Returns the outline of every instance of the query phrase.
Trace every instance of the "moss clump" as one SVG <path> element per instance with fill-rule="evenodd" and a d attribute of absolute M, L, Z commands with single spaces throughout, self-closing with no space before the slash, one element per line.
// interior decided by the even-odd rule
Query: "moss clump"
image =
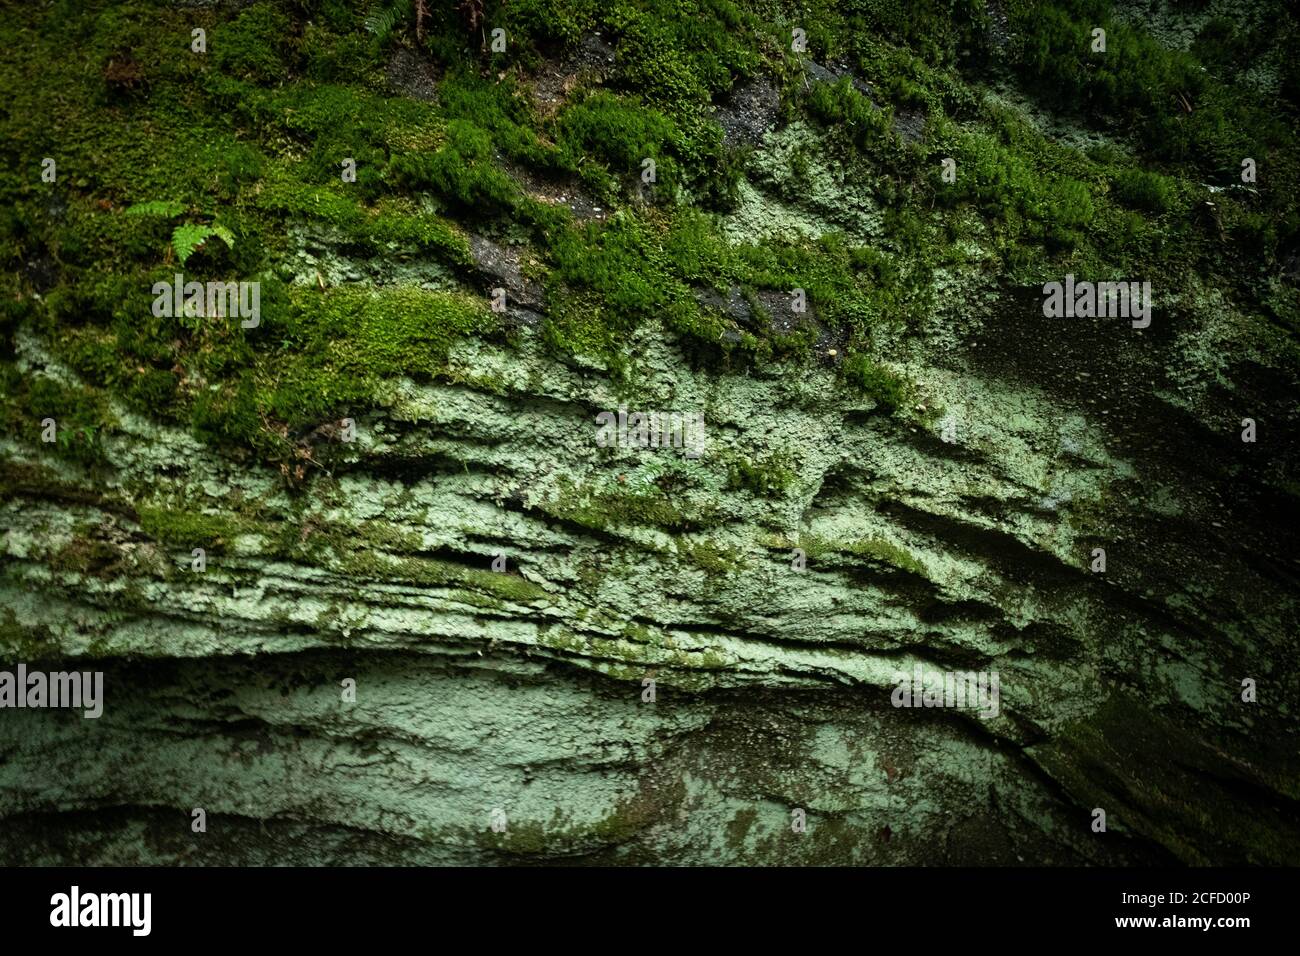
<path fill-rule="evenodd" d="M 804 106 L 809 114 L 826 126 L 847 131 L 853 146 L 880 159 L 896 162 L 900 158 L 901 142 L 893 129 L 891 113 L 879 107 L 855 89 L 847 78 L 832 84 L 817 84 L 809 91 Z"/>
<path fill-rule="evenodd" d="M 925 566 L 904 549 L 886 540 L 877 538 L 867 538 L 846 543 L 841 550 L 884 563 L 896 569 L 921 576 L 926 576 Z"/>
<path fill-rule="evenodd" d="M 234 76 L 262 83 L 269 83 L 282 79 L 289 70 L 290 42 L 292 35 L 292 25 L 289 17 L 270 3 L 257 3 L 241 11 L 232 22 L 219 26 L 213 33 L 210 43 L 212 54 L 218 68 Z"/>
<path fill-rule="evenodd" d="M 1116 197 L 1122 202 L 1132 207 L 1159 214 L 1169 211 L 1173 204 L 1174 189 L 1170 179 L 1157 173 L 1139 169 L 1127 169 L 1118 171 L 1114 179 Z"/>
<path fill-rule="evenodd" d="M 595 530 L 612 530 L 621 525 L 646 526 L 681 532 L 700 530 L 717 525 L 724 518 L 720 510 L 710 504 L 679 506 L 674 499 L 655 486 L 627 488 L 621 484 L 613 487 L 584 488 L 566 479 L 557 495 L 541 507 L 550 515 Z"/>
<path fill-rule="evenodd" d="M 271 173 L 257 200 L 259 209 L 265 212 L 307 221 L 320 220 L 337 229 L 346 243 L 371 252 L 414 251 L 429 254 L 450 265 L 463 266 L 471 262 L 467 240 L 448 220 L 406 198 L 384 198 L 368 207 L 340 186 L 305 183 L 282 172 Z"/>
<path fill-rule="evenodd" d="M 23 375 L 10 363 L 0 363 L 0 410 L 10 433 L 23 436 L 33 445 L 81 465 L 90 466 L 102 463 L 104 459 L 102 434 L 115 425 L 104 396 L 95 389 L 67 384 L 47 375 Z M 44 441 L 50 418 L 53 422 L 54 442 Z"/>
<path fill-rule="evenodd" d="M 734 203 L 739 170 L 722 148 L 721 131 L 714 125 L 695 122 L 684 128 L 667 115 L 643 101 L 599 91 L 570 104 L 559 118 L 557 134 L 565 166 L 578 170 L 584 181 L 608 201 L 617 198 L 616 183 L 646 182 L 647 160 L 654 162 L 654 183 L 646 188 L 647 194 L 676 196 L 688 188 L 702 205 L 726 208 Z M 597 158 L 600 167 L 583 160 Z"/>
<path fill-rule="evenodd" d="M 845 381 L 872 399 L 883 409 L 892 412 L 905 407 L 911 392 L 911 387 L 905 379 L 863 354 L 849 356 L 842 364 L 841 372 Z"/>
<path fill-rule="evenodd" d="M 468 567 L 459 562 L 434 558 L 401 556 L 351 548 L 342 542 L 336 542 L 327 553 L 321 551 L 321 544 L 315 545 L 315 557 L 324 563 L 336 565 L 340 570 L 360 578 L 381 581 L 405 581 L 422 585 L 459 588 L 492 599 L 487 601 L 467 601 L 485 607 L 499 607 L 499 602 L 532 603 L 549 599 L 546 590 L 515 573 Z"/>
<path fill-rule="evenodd" d="M 744 568 L 745 562 L 742 554 L 737 549 L 720 545 L 706 539 L 678 538 L 675 543 L 676 550 L 684 559 L 712 576 L 725 576 L 733 574 Z"/>
<path fill-rule="evenodd" d="M 451 344 L 460 337 L 488 332 L 494 324 L 485 302 L 465 295 L 401 287 L 376 291 L 343 287 L 317 294 L 312 291 L 294 299 L 294 328 L 304 345 L 327 352 L 337 363 L 337 368 L 358 375 L 368 369 L 373 376 L 408 374 L 432 377 L 443 371 Z"/>
<path fill-rule="evenodd" d="M 760 496 L 779 496 L 785 494 L 796 482 L 797 476 L 789 456 L 778 452 L 758 461 L 743 457 L 737 457 L 729 463 L 727 485 L 728 490 L 745 490 Z"/>
<path fill-rule="evenodd" d="M 288 289 L 283 308 L 274 310 L 265 325 L 279 345 L 253 358 L 248 372 L 237 379 L 233 389 L 213 393 L 196 404 L 196 429 L 226 428 L 220 437 L 250 442 L 270 454 L 283 453 L 293 434 L 349 414 L 373 402 L 383 380 L 404 374 L 427 380 L 444 373 L 451 344 L 462 336 L 487 333 L 495 326 L 485 302 L 465 295 L 402 287 L 372 290 L 361 287 L 341 287 L 324 290 Z M 283 424 L 268 429 L 267 420 Z"/>
<path fill-rule="evenodd" d="M 174 508 L 163 504 L 157 505 L 141 505 L 138 509 L 139 524 L 144 533 L 166 545 L 184 548 L 203 547 L 210 550 L 219 550 L 240 533 L 240 525 L 228 516 Z"/>
<path fill-rule="evenodd" d="M 448 124 L 446 141 L 438 150 L 412 153 L 396 157 L 391 165 L 394 183 L 405 188 L 434 190 L 464 209 L 487 214 L 510 212 L 518 205 L 521 197 L 519 186 L 495 164 L 493 138 L 478 125 L 465 120 L 453 120 Z"/>

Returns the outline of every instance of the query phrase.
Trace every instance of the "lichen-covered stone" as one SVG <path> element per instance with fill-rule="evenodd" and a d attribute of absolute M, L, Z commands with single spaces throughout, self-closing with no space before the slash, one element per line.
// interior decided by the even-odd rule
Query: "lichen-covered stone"
<path fill-rule="evenodd" d="M 525 50 L 491 61 L 443 10 L 438 41 L 369 38 L 345 4 L 317 3 L 311 25 L 286 5 L 165 9 L 158 33 L 182 45 L 191 21 L 211 27 L 214 60 L 180 64 L 138 21 L 142 6 L 96 8 L 75 21 L 97 57 L 133 40 L 140 82 L 59 76 L 56 90 L 96 90 L 94 110 L 27 89 L 4 120 L 25 166 L 0 181 L 15 208 L 0 237 L 5 256 L 31 264 L 6 281 L 0 489 L 0 664 L 104 671 L 107 701 L 98 720 L 52 709 L 0 709 L 0 860 L 16 864 L 95 863 L 1285 864 L 1300 847 L 1296 632 L 1296 276 L 1283 267 L 1296 238 L 1295 195 L 1210 192 L 1196 163 L 1050 102 L 1015 49 L 1058 40 L 1025 3 L 990 4 L 980 17 L 902 20 L 870 4 L 878 35 L 852 30 L 836 4 L 823 4 L 807 62 L 786 52 L 791 21 L 750 4 L 709 5 L 717 33 L 704 48 L 681 47 L 675 3 L 538 25 L 531 3 L 504 6 Z M 120 206 L 167 197 L 185 204 L 187 220 L 233 223 L 234 246 L 198 250 L 185 269 L 262 278 L 264 321 L 254 330 L 149 321 L 150 280 L 175 270 L 164 225 L 122 215 Z M 1154 321 L 1043 318 L 1040 285 L 1065 274 L 1156 279 Z M 894 706 L 898 676 L 921 670 L 998 673 L 998 713 Z M 599 444 L 596 415 L 620 410 L 703 413 L 703 452 Z M 55 42 L 47 15 L 31 8 L 0 29 L 7 79 L 26 75 Z M 1214 30 L 1172 13 L 1135 39 L 1215 58 Z M 1162 167 L 1169 207 L 1131 211 L 1117 199 L 1124 171 L 1138 161 Z M 1281 184 L 1297 182 L 1295 132 L 1259 152 Z M 1263 84 L 1292 109 L 1283 70 L 1216 77 L 1229 90 Z M 647 193 L 622 152 L 656 149 L 666 178 Z M 34 177 L 45 152 L 61 154 L 58 210 Z M 113 127 L 146 137 L 195 125 L 188 143 L 145 150 Z M 942 193 L 939 159 L 957 154 L 959 197 Z M 339 182 L 335 153 L 362 156 L 357 183 Z M 230 116 L 171 110 L 187 95 Z M 1276 58 L 1262 22 L 1240 35 Z M 40 441 L 44 416 L 59 418 L 67 439 Z M 574 187 L 600 216 L 565 213 Z M 810 297 L 807 312 L 785 312 L 797 285 Z M 37 141 L 41 106 L 59 135 Z M 192 809 L 207 811 L 207 833 L 190 831 Z"/>

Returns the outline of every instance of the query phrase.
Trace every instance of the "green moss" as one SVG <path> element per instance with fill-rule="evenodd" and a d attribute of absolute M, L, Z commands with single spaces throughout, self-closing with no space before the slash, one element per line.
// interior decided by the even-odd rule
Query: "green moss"
<path fill-rule="evenodd" d="M 11 434 L 21 436 L 36 447 L 82 465 L 97 465 L 104 460 L 102 438 L 104 431 L 115 426 L 115 420 L 108 409 L 104 396 L 98 390 L 68 384 L 47 375 L 24 376 L 10 363 L 0 363 L 0 411 Z M 44 439 L 49 418 L 54 422 L 54 441 L 47 443 Z"/>
<path fill-rule="evenodd" d="M 508 35 L 535 47 L 551 47 L 575 43 L 587 33 L 595 28 L 601 5 L 594 0 L 515 0 L 511 2 L 501 3 L 493 20 L 503 25 Z"/>
<path fill-rule="evenodd" d="M 832 84 L 816 84 L 808 91 L 805 107 L 809 114 L 826 126 L 847 131 L 854 146 L 882 162 L 893 164 L 900 159 L 901 143 L 893 128 L 891 113 L 878 107 L 854 88 L 847 78 Z"/>
<path fill-rule="evenodd" d="M 354 16 L 331 16 L 332 23 L 312 22 L 304 28 L 300 48 L 304 73 L 310 79 L 328 82 L 360 81 L 366 78 L 373 68 L 374 52 L 374 40 L 359 29 Z M 335 9 L 343 8 L 340 3 Z"/>
<path fill-rule="evenodd" d="M 746 76 L 760 64 L 754 38 L 758 21 L 730 0 L 705 0 L 700 4 L 681 0 L 666 0 L 655 4 L 616 3 L 605 15 L 605 21 L 615 32 L 618 43 L 619 80 L 624 86 L 644 91 L 649 97 L 683 111 L 708 101 L 712 95 L 729 87 L 734 76 Z"/>
<path fill-rule="evenodd" d="M 926 577 L 925 567 L 907 551 L 891 542 L 876 538 L 856 540 L 843 545 L 841 549 L 850 553 L 882 562 L 896 569 Z"/>
<path fill-rule="evenodd" d="M 545 589 L 515 573 L 485 570 L 477 571 L 472 569 L 465 572 L 460 579 L 465 585 L 506 600 L 518 603 L 533 603 L 539 601 L 548 601 L 549 597 Z"/>
<path fill-rule="evenodd" d="M 139 524 L 144 533 L 164 544 L 184 548 L 204 547 L 208 549 L 219 549 L 230 542 L 242 529 L 230 516 L 172 508 L 166 505 L 142 505 L 138 508 Z"/>
<path fill-rule="evenodd" d="M 603 358 L 613 362 L 621 355 L 623 343 L 616 327 L 606 316 L 602 298 L 591 291 L 579 292 L 560 285 L 553 287 L 548 299 L 548 313 L 542 328 L 544 341 L 556 353 L 567 356 L 587 356 Z"/>
<path fill-rule="evenodd" d="M 1170 179 L 1159 174 L 1137 169 L 1128 169 L 1117 172 L 1115 179 L 1115 194 L 1120 201 L 1135 208 L 1159 214 L 1169 211 L 1173 203 L 1173 186 Z"/>
<path fill-rule="evenodd" d="M 258 3 L 245 9 L 231 22 L 216 28 L 209 42 L 211 53 L 219 69 L 236 77 L 267 83 L 282 79 L 289 69 L 291 52 L 289 41 L 293 34 L 289 17 L 270 3 Z"/>
<path fill-rule="evenodd" d="M 912 389 L 905 379 L 864 355 L 856 354 L 845 359 L 841 366 L 841 372 L 845 381 L 876 401 L 879 406 L 888 411 L 894 411 L 906 407 Z"/>
<path fill-rule="evenodd" d="M 263 334 L 276 345 L 263 344 L 259 351 L 217 348 L 202 355 L 209 369 L 216 365 L 220 383 L 194 396 L 192 418 L 197 435 L 219 443 L 244 446 L 274 458 L 293 454 L 295 432 L 357 413 L 372 401 L 382 380 L 403 375 L 427 380 L 444 373 L 451 344 L 463 336 L 489 333 L 495 325 L 485 303 L 465 295 L 402 287 L 370 290 L 351 286 L 325 290 L 296 288 L 284 291 L 282 303 L 264 302 Z"/>
<path fill-rule="evenodd" d="M 678 538 L 675 542 L 677 554 L 709 575 L 723 577 L 734 574 L 744 568 L 745 564 L 743 556 L 737 549 L 718 545 L 707 539 Z"/>
<path fill-rule="evenodd" d="M 728 464 L 728 481 L 727 486 L 729 490 L 746 490 L 754 494 L 764 496 L 779 496 L 784 494 L 795 484 L 797 476 L 789 456 L 782 453 L 775 453 L 757 462 L 740 456 Z"/>
<path fill-rule="evenodd" d="M 308 222 L 321 221 L 339 230 L 346 242 L 374 252 L 415 251 L 430 253 L 451 265 L 467 265 L 470 261 L 468 244 L 463 234 L 446 219 L 405 198 L 383 198 L 370 207 L 360 201 L 359 195 L 342 184 L 329 186 L 305 183 L 279 169 L 270 175 L 257 200 L 259 209 L 265 212 Z"/>
<path fill-rule="evenodd" d="M 381 581 L 405 581 L 425 585 L 462 589 L 472 597 L 465 602 L 496 609 L 504 601 L 529 604 L 550 600 L 546 590 L 512 571 L 495 572 L 486 567 L 480 569 L 468 566 L 461 561 L 432 557 L 391 554 L 369 547 L 358 547 L 355 529 L 322 527 L 314 529 L 308 548 L 313 559 L 363 579 Z M 303 553 L 303 541 L 288 541 L 286 554 Z M 408 537 L 387 540 L 394 546 L 407 546 L 419 543 Z M 485 566 L 491 559 L 483 558 Z"/>
<path fill-rule="evenodd" d="M 472 124 L 483 135 L 489 136 L 495 147 L 511 159 L 534 167 L 573 170 L 565 162 L 560 150 L 543 139 L 538 130 L 538 119 L 525 92 L 508 76 L 496 82 L 487 82 L 476 70 L 454 69 L 444 76 L 439 86 L 439 103 L 443 114 L 448 118 Z"/>
<path fill-rule="evenodd" d="M 519 186 L 494 163 L 492 136 L 477 125 L 465 120 L 452 120 L 447 126 L 447 142 L 436 151 L 414 152 L 396 157 L 390 167 L 395 185 L 407 188 L 432 189 L 464 209 L 488 214 L 506 212 L 515 208 L 520 198 Z"/>
<path fill-rule="evenodd" d="M 310 292 L 295 300 L 294 327 L 311 346 L 328 352 L 337 362 L 337 367 L 359 374 L 368 369 L 375 375 L 437 375 L 444 367 L 451 344 L 460 337 L 489 331 L 494 325 L 485 302 L 463 295 L 403 287 L 374 291 L 344 287 L 318 294 Z"/>
<path fill-rule="evenodd" d="M 677 531 L 698 530 L 716 525 L 723 517 L 720 511 L 711 505 L 681 507 L 658 488 L 618 490 L 610 488 L 600 490 L 584 489 L 571 482 L 566 482 L 560 493 L 543 505 L 544 511 L 556 517 L 595 530 L 610 530 L 622 525 L 642 525 Z"/>
<path fill-rule="evenodd" d="M 739 170 L 721 148 L 721 130 L 714 124 L 693 120 L 684 126 L 640 99 L 616 96 L 603 90 L 571 103 L 558 118 L 557 137 L 565 166 L 579 171 L 587 184 L 608 200 L 615 199 L 615 183 L 647 185 L 644 177 L 649 174 L 646 160 L 654 161 L 654 180 L 646 192 L 656 196 L 679 197 L 683 190 L 690 190 L 697 200 L 707 205 L 726 207 L 734 202 Z M 593 159 L 603 165 L 599 171 L 589 163 Z"/>
<path fill-rule="evenodd" d="M 59 650 L 58 641 L 46 626 L 40 625 L 24 625 L 18 619 L 16 614 L 11 608 L 3 607 L 0 611 L 0 649 L 7 661 L 34 662 L 56 657 Z"/>
<path fill-rule="evenodd" d="M 1188 273 L 1231 280 L 1242 305 L 1295 322 L 1296 297 L 1274 278 L 1300 230 L 1300 150 L 1280 111 L 1240 79 L 1239 50 L 1265 61 L 1294 31 L 1262 37 L 1227 22 L 1207 21 L 1189 51 L 1168 50 L 1104 0 L 1008 0 L 1013 42 L 995 55 L 981 3 L 849 4 L 810 0 L 797 8 L 727 0 L 595 3 L 523 0 L 485 11 L 511 34 L 510 53 L 486 58 L 454 9 L 433 9 L 423 45 L 409 16 L 384 43 L 361 29 L 364 12 L 342 3 L 180 9 L 139 2 L 20 9 L 0 27 L 0 40 L 13 54 L 0 69 L 11 100 L 4 121 L 10 160 L 1 174 L 0 252 L 11 274 L 3 288 L 0 330 L 30 322 L 91 389 L 58 396 L 77 416 L 59 453 L 94 463 L 110 399 L 171 422 L 189 421 L 200 438 L 274 460 L 295 459 L 314 427 L 370 403 L 386 375 L 443 376 L 448 342 L 493 328 L 452 301 L 425 303 L 277 285 L 304 225 L 367 255 L 442 262 L 451 276 L 473 281 L 466 231 L 525 240 L 547 278 L 546 340 L 557 354 L 596 357 L 616 376 L 628 375 L 627 342 L 638 325 L 661 322 L 681 337 L 694 360 L 763 367 L 783 358 L 805 361 L 822 325 L 844 336 L 844 376 L 890 409 L 905 408 L 907 388 L 875 361 L 897 337 L 934 321 L 936 270 L 967 269 L 972 246 L 995 253 L 1012 283 L 1042 282 L 1065 271 L 1174 281 Z M 844 169 L 845 185 L 881 211 L 881 230 L 868 247 L 841 235 L 730 245 L 708 207 L 727 208 L 746 158 L 725 147 L 711 111 L 735 81 L 769 72 L 782 87 L 785 117 L 813 119 L 819 133 L 808 151 Z M 205 242 L 186 268 L 264 282 L 263 329 L 252 332 L 151 316 L 148 286 L 172 273 L 168 222 L 123 215 L 122 208 L 149 200 L 174 204 L 191 225 L 228 225 L 235 242 Z M 542 57 L 563 59 L 590 30 L 615 47 L 614 73 L 602 89 L 580 82 L 554 114 L 539 114 L 529 89 Z M 1123 149 L 1064 145 L 1013 102 L 1051 92 Z M 565 207 L 528 196 L 510 169 L 568 191 L 575 175 L 614 209 L 606 221 L 578 227 Z M 398 42 L 436 60 L 437 102 L 396 95 L 383 78 Z M 793 22 L 808 30 L 813 59 L 847 65 L 871 85 L 812 82 L 788 47 Z M 697 304 L 699 288 L 741 289 L 751 304 L 751 324 Z M 812 310 L 805 321 L 770 316 L 762 294 L 804 288 Z M 1203 183 L 1237 186 L 1242 157 L 1259 160 L 1265 188 L 1225 190 L 1207 207 Z M 13 381 L 4 401 L 12 424 L 30 427 L 29 386 Z M 53 287 L 33 298 L 20 263 L 57 262 Z M 659 166 L 655 203 L 631 202 L 647 155 Z M 924 141 L 908 145 L 892 126 L 905 110 L 924 114 Z M 47 71 L 73 36 L 91 69 Z M 52 190 L 33 177 L 44 155 L 58 156 L 61 182 Z M 187 53 L 193 26 L 208 29 L 208 55 Z M 1107 28 L 1108 53 L 1088 50 L 1093 25 Z M 1288 97 L 1296 68 L 1284 63 L 1276 94 Z M 357 160 L 357 182 L 340 181 L 341 159 Z M 981 90 L 994 80 L 1017 88 L 994 99 Z M 954 184 L 938 175 L 944 157 L 958 161 Z M 806 191 L 779 185 L 797 205 Z"/>

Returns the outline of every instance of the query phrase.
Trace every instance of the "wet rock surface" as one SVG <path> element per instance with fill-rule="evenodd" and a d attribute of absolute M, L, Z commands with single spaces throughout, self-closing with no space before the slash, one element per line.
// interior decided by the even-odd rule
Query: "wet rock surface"
<path fill-rule="evenodd" d="M 500 283 L 500 287 L 505 289 L 508 303 L 518 305 L 534 312 L 544 307 L 544 294 L 540 286 L 523 275 L 519 250 L 501 246 L 482 236 L 472 235 L 469 240 L 470 253 L 477 268 L 493 287 Z"/>
<path fill-rule="evenodd" d="M 724 131 L 724 142 L 729 146 L 759 146 L 765 134 L 776 126 L 781 96 L 769 77 L 760 77 L 737 87 L 732 91 L 726 103 L 715 110 L 715 116 Z"/>
<path fill-rule="evenodd" d="M 390 85 L 396 90 L 406 95 L 425 102 L 437 102 L 437 74 L 434 65 L 406 47 L 398 47 L 388 65 L 387 78 Z"/>
<path fill-rule="evenodd" d="M 614 72 L 616 61 L 616 50 L 599 35 L 593 34 L 586 36 L 563 56 L 547 60 L 533 75 L 530 87 L 535 102 L 543 114 L 555 113 L 580 83 L 599 83 Z"/>

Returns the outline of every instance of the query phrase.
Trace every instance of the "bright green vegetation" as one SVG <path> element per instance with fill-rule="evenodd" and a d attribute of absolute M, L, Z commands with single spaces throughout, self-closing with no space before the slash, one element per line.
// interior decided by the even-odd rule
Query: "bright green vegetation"
<path fill-rule="evenodd" d="M 138 510 L 140 527 L 158 542 L 178 547 L 191 547 L 199 545 L 209 548 L 222 546 L 240 532 L 236 521 L 224 515 L 210 515 L 156 505 L 142 506 Z"/>
<path fill-rule="evenodd" d="M 137 411 L 180 423 L 227 451 L 283 463 L 316 462 L 312 437 L 322 425 L 380 403 L 385 379 L 446 376 L 448 351 L 464 336 L 502 336 L 469 253 L 470 232 L 526 248 L 549 299 L 541 336 L 559 359 L 580 355 L 631 375 L 626 336 L 644 322 L 663 322 L 699 361 L 766 370 L 810 361 L 819 332 L 831 332 L 842 377 L 889 412 L 912 413 L 911 385 L 880 363 L 934 321 L 937 272 L 997 272 L 1007 285 L 1029 287 L 1072 271 L 1100 278 L 1140 277 L 1168 290 L 1197 275 L 1231 290 L 1240 305 L 1296 329 L 1298 292 L 1272 279 L 1300 233 L 1297 107 L 1296 25 L 1260 4 L 1241 18 L 1208 17 L 1186 52 L 1162 45 L 1108 0 L 1010 1 L 835 2 L 514 0 L 486 5 L 484 24 L 507 29 L 508 52 L 490 53 L 451 4 L 434 4 L 419 41 L 410 4 L 329 0 L 216 9 L 136 2 L 20 6 L 0 26 L 5 90 L 0 252 L 6 264 L 0 323 L 5 422 L 24 434 L 47 412 L 60 419 L 60 452 L 92 465 L 112 397 Z M 728 147 L 713 109 L 737 85 L 765 76 L 781 91 L 780 117 L 812 123 L 812 154 L 843 169 L 846 186 L 880 209 L 880 231 L 870 242 L 840 233 L 728 241 L 721 225 L 753 160 L 752 149 Z M 187 277 L 262 282 L 262 326 L 151 315 L 149 288 L 184 265 Z M 340 287 L 292 264 L 306 231 L 353 258 L 438 263 L 459 286 L 449 291 L 355 283 Z M 603 75 L 576 69 L 560 103 L 543 109 L 531 94 L 543 63 L 556 70 L 596 32 L 615 52 Z M 28 324 L 85 383 L 85 388 L 14 369 L 12 335 Z M 437 85 L 432 101 L 398 94 L 386 79 L 400 47 Z M 792 325 L 775 322 L 761 295 L 806 290 L 810 317 Z M 1067 146 L 1034 121 L 1035 106 L 1070 116 L 1090 139 Z M 560 194 L 584 190 L 605 212 L 585 223 L 529 184 Z M 701 302 L 701 291 L 739 289 L 751 305 L 749 322 Z M 811 80 L 807 61 L 848 66 L 867 86 Z M 797 151 L 782 190 L 797 205 L 810 151 Z M 741 470 L 732 480 L 765 495 L 781 491 L 782 480 Z M 791 27 L 807 30 L 808 54 L 790 52 Z M 1240 183 L 1243 158 L 1258 163 L 1258 185 Z M 206 29 L 207 54 L 191 53 L 191 30 Z M 1090 52 L 1093 27 L 1106 29 L 1107 53 Z M 654 188 L 640 191 L 644 159 L 655 161 Z M 40 181 L 45 156 L 58 162 L 58 183 Z M 356 182 L 340 180 L 343 160 L 356 160 Z M 956 182 L 941 178 L 945 158 L 956 160 Z M 903 120 L 924 131 L 919 138 L 900 135 Z"/>
<path fill-rule="evenodd" d="M 788 456 L 777 453 L 768 458 L 757 461 L 741 457 L 734 460 L 730 465 L 728 471 L 728 487 L 732 489 L 745 489 L 757 495 L 782 495 L 797 481 L 797 473 L 793 463 Z"/>

